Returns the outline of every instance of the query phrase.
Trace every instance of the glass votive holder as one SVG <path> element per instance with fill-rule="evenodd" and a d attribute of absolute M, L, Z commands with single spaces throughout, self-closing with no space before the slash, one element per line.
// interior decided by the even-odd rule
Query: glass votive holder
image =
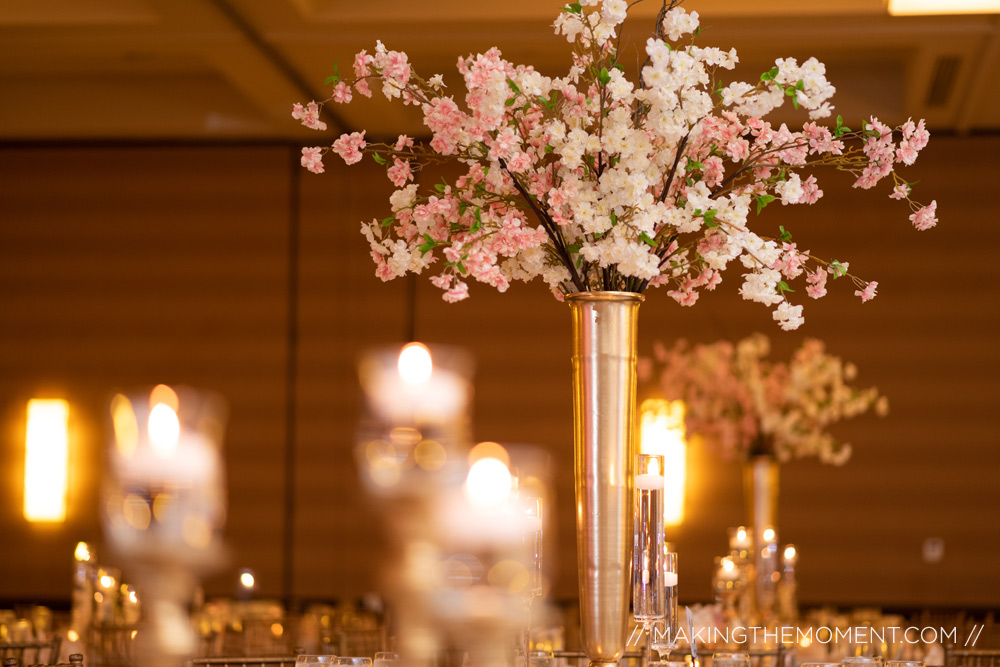
<path fill-rule="evenodd" d="M 717 652 L 712 655 L 711 667 L 750 667 L 750 657 L 748 653 L 744 652 Z"/>
<path fill-rule="evenodd" d="M 350 665 L 360 667 L 371 667 L 373 664 L 372 658 L 357 656 L 339 656 L 335 658 L 334 664 L 339 665 Z"/>
<path fill-rule="evenodd" d="M 885 663 L 885 667 L 925 667 L 925 662 L 918 660 L 887 660 Z"/>
<path fill-rule="evenodd" d="M 554 667 L 555 663 L 555 660 L 553 652 L 544 650 L 533 650 L 528 652 L 528 667 Z"/>
<path fill-rule="evenodd" d="M 881 667 L 883 663 L 882 657 L 860 656 L 847 656 L 841 662 L 842 667 Z"/>
<path fill-rule="evenodd" d="M 390 667 L 398 663 L 399 657 L 397 653 L 393 652 L 376 652 L 374 656 L 373 667 Z"/>
<path fill-rule="evenodd" d="M 335 664 L 337 656 L 330 654 L 304 654 L 296 656 L 296 667 L 328 667 Z"/>

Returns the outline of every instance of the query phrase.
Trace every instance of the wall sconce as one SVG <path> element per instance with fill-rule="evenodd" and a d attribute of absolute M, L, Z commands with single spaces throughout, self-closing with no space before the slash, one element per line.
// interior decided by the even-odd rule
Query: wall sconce
<path fill-rule="evenodd" d="M 675 526 L 683 523 L 686 470 L 686 448 L 684 418 L 685 408 L 683 401 L 669 401 L 662 399 L 647 399 L 640 406 L 640 453 L 664 456 L 664 475 L 665 479 L 664 502 L 664 526 Z"/>
<path fill-rule="evenodd" d="M 23 512 L 26 519 L 32 522 L 60 522 L 65 521 L 68 471 L 68 402 L 61 399 L 33 399 L 28 402 L 27 411 L 26 445 Z"/>
<path fill-rule="evenodd" d="M 888 0 L 887 6 L 889 14 L 893 16 L 912 15 L 976 14 L 991 14 L 1000 13 L 1000 1 L 996 0 Z"/>

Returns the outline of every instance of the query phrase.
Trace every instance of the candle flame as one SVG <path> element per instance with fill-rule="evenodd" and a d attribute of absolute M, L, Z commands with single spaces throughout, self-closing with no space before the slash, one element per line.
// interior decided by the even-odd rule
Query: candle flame
<path fill-rule="evenodd" d="M 173 453 L 179 440 L 180 430 L 180 424 L 176 412 L 168 405 L 161 403 L 155 405 L 150 412 L 148 423 L 148 434 L 153 451 L 162 458 L 169 458 Z"/>
<path fill-rule="evenodd" d="M 405 383 L 412 385 L 419 385 L 426 384 L 432 375 L 433 367 L 431 355 L 427 347 L 421 343 L 413 342 L 404 346 L 400 353 L 397 366 L 400 377 Z"/>

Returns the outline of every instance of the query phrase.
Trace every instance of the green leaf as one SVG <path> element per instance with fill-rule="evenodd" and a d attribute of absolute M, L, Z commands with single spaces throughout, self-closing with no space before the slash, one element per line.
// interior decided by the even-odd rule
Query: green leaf
<path fill-rule="evenodd" d="M 395 219 L 394 216 L 389 216 L 387 217 L 382 219 L 381 224 L 382 227 L 387 227 L 393 223 Z"/>
<path fill-rule="evenodd" d="M 333 66 L 333 74 L 327 77 L 324 81 L 324 85 L 335 84 L 339 82 L 341 78 L 336 61 Z"/>
<path fill-rule="evenodd" d="M 615 63 L 613 66 L 614 69 L 617 69 L 623 73 L 625 72 L 623 65 L 619 63 Z"/>
<path fill-rule="evenodd" d="M 795 292 L 795 290 L 789 287 L 785 281 L 780 281 L 777 286 L 777 290 L 779 293 L 788 292 Z"/>
<path fill-rule="evenodd" d="M 842 136 L 846 133 L 852 130 L 848 127 L 844 126 L 842 116 L 838 115 L 837 119 L 837 123 L 833 133 L 836 138 L 840 138 Z"/>
<path fill-rule="evenodd" d="M 517 97 L 510 97 L 512 98 L 508 98 L 505 102 L 505 107 L 509 107 L 513 106 L 516 102 Z"/>
<path fill-rule="evenodd" d="M 521 91 L 517 84 L 511 78 L 507 78 L 508 85 L 513 92 L 517 94 L 521 94 Z"/>
<path fill-rule="evenodd" d="M 760 78 L 761 82 L 766 82 L 773 81 L 779 73 L 777 65 L 770 70 L 762 74 Z"/>
<path fill-rule="evenodd" d="M 610 82 L 611 78 L 607 68 L 602 68 L 597 78 L 602 85 L 606 85 Z"/>
<path fill-rule="evenodd" d="M 835 280 L 836 279 L 846 275 L 847 271 L 845 267 L 837 260 L 833 260 L 830 264 L 830 268 L 834 269 L 833 270 L 833 274 Z"/>
<path fill-rule="evenodd" d="M 381 165 L 383 165 L 387 164 L 387 160 L 379 155 L 376 151 L 375 152 L 371 154 L 375 162 Z"/>
<path fill-rule="evenodd" d="M 707 227 L 712 228 L 718 227 L 718 225 L 715 221 L 715 217 L 718 211 L 715 209 L 708 209 L 702 216 Z"/>
<path fill-rule="evenodd" d="M 704 170 L 704 164 L 698 161 L 689 161 L 686 165 L 686 170 L 689 171 L 700 170 Z"/>
<path fill-rule="evenodd" d="M 460 216 L 464 215 L 470 204 L 468 202 L 462 201 L 459 204 L 459 214 Z"/>
<path fill-rule="evenodd" d="M 424 255 L 431 250 L 436 247 L 437 243 L 431 236 L 427 234 L 423 234 L 424 242 L 418 246 L 418 250 Z"/>
<path fill-rule="evenodd" d="M 582 5 L 578 2 L 567 5 L 562 10 L 571 13 L 578 14 L 582 14 Z"/>
<path fill-rule="evenodd" d="M 612 226 L 615 226 L 617 223 L 617 217 L 616 213 L 612 210 L 610 214 L 610 218 Z"/>
<path fill-rule="evenodd" d="M 547 144 L 544 150 L 545 154 L 549 154 L 553 152 L 554 152 L 554 147 L 549 144 Z"/>
<path fill-rule="evenodd" d="M 769 204 L 775 200 L 775 196 L 768 194 L 764 194 L 756 196 L 757 208 L 757 214 L 760 214 L 763 209 Z"/>
<path fill-rule="evenodd" d="M 790 242 L 792 239 L 792 234 L 788 231 L 782 226 L 779 226 L 780 234 L 780 240 L 784 242 Z"/>
<path fill-rule="evenodd" d="M 652 247 L 656 247 L 657 245 L 656 241 L 650 237 L 644 232 L 640 232 L 639 239 L 648 245 Z"/>
<path fill-rule="evenodd" d="M 474 212 L 474 223 L 470 227 L 470 232 L 475 232 L 479 231 L 482 227 L 481 211 L 481 207 L 477 206 Z"/>
<path fill-rule="evenodd" d="M 457 261 L 456 267 L 461 274 L 463 275 L 467 275 L 467 270 L 464 265 L 460 260 L 458 263 Z"/>
<path fill-rule="evenodd" d="M 567 251 L 571 254 L 578 254 L 582 247 L 582 243 L 575 243 L 567 246 Z"/>

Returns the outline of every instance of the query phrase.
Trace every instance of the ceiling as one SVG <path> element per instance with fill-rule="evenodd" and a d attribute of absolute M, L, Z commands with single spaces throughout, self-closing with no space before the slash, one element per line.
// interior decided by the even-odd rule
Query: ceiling
<path fill-rule="evenodd" d="M 355 53 L 380 39 L 390 48 L 407 51 L 414 66 L 425 76 L 443 72 L 452 92 L 461 90 L 455 67 L 456 57 L 498 46 L 511 62 L 531 64 L 550 76 L 566 73 L 569 46 L 549 28 L 561 5 L 557 0 L 507 0 L 501 4 L 459 0 L 103 0 L 3 0 L 0 7 L 0 140 L 266 140 L 311 141 L 318 137 L 290 118 L 291 104 L 327 97 L 323 82 L 337 61 L 347 71 Z M 1000 30 L 997 16 L 889 17 L 881 0 L 687 0 L 686 8 L 700 12 L 705 30 L 700 44 L 737 48 L 740 56 L 739 78 L 753 81 L 779 57 L 817 57 L 827 64 L 828 77 L 839 91 L 833 102 L 848 125 L 874 113 L 889 123 L 924 116 L 933 130 L 961 133 L 1000 130 Z M 367 129 L 370 136 L 424 133 L 417 111 L 381 100 L 356 99 L 355 104 L 331 108 L 333 130 Z M 660 2 L 647 0 L 634 7 L 622 43 L 627 54 L 643 44 Z"/>

